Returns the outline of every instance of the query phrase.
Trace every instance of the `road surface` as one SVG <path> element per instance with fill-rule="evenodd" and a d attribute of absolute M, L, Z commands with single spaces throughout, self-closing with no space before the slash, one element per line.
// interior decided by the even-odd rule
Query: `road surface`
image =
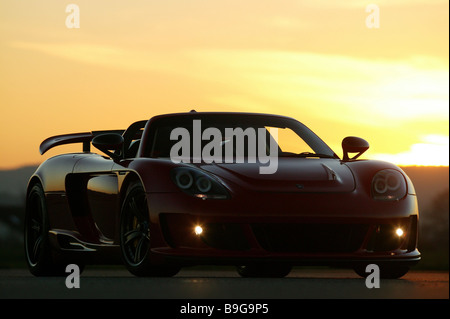
<path fill-rule="evenodd" d="M 173 278 L 138 278 L 131 275 L 123 268 L 87 268 L 79 277 L 79 288 L 66 288 L 66 277 L 34 277 L 25 269 L 0 269 L 0 299 L 11 298 L 18 299 L 31 298 L 36 299 L 47 298 L 58 299 L 67 298 L 100 299 L 104 298 L 135 299 L 296 299 L 434 299 L 449 299 L 449 272 L 411 271 L 399 280 L 380 280 L 380 288 L 367 288 L 365 279 L 359 277 L 352 270 L 324 268 L 317 269 L 295 268 L 286 278 L 240 278 L 232 267 L 206 268 L 185 268 Z"/>
<path fill-rule="evenodd" d="M 70 277 L 34 277 L 25 269 L 0 270 L 0 300 L 3 313 L 10 313 L 34 316 L 41 312 L 61 319 L 69 315 L 76 317 L 116 317 L 120 315 L 159 318 L 314 318 L 336 317 L 336 313 L 348 313 L 358 317 L 365 317 L 369 314 L 380 318 L 387 314 L 391 317 L 416 317 L 418 312 L 425 309 L 426 313 L 440 313 L 441 309 L 448 310 L 449 292 L 449 272 L 411 271 L 400 280 L 380 280 L 380 288 L 367 288 L 365 279 L 359 277 L 350 270 L 322 268 L 318 269 L 296 268 L 286 278 L 240 278 L 232 267 L 204 268 L 186 268 L 173 278 L 138 278 L 131 275 L 123 268 L 86 268 L 77 281 Z M 79 284 L 79 288 L 74 287 L 69 289 L 65 284 L 72 285 Z"/>

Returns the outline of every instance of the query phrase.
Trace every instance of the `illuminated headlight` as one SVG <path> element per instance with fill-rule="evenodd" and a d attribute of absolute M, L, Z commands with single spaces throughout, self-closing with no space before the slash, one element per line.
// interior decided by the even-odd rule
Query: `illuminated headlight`
<path fill-rule="evenodd" d="M 215 178 L 204 172 L 194 168 L 184 167 L 177 167 L 179 168 L 174 168 L 171 172 L 172 179 L 177 186 L 184 192 L 201 199 L 225 199 L 229 198 L 228 192 L 224 186 Z"/>
<path fill-rule="evenodd" d="M 406 184 L 404 176 L 398 171 L 391 169 L 387 169 L 379 171 L 374 175 L 372 182 L 372 195 L 374 199 L 378 200 L 393 201 L 398 200 L 402 198 L 406 195 Z"/>

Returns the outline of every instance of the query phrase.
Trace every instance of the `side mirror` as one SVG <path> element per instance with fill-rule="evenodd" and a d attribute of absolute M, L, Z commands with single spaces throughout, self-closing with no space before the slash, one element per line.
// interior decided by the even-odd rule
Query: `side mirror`
<path fill-rule="evenodd" d="M 122 151 L 124 140 L 121 134 L 113 133 L 105 133 L 95 136 L 92 140 L 92 145 L 109 156 L 114 159 L 118 159 L 121 153 L 117 154 L 110 151 Z"/>
<path fill-rule="evenodd" d="M 350 136 L 343 139 L 342 143 L 343 153 L 344 153 L 343 160 L 345 161 L 354 160 L 356 159 L 366 151 L 369 147 L 369 143 L 365 140 L 361 138 L 357 137 Z M 355 157 L 349 158 L 349 157 L 348 153 L 359 153 L 354 156 Z"/>

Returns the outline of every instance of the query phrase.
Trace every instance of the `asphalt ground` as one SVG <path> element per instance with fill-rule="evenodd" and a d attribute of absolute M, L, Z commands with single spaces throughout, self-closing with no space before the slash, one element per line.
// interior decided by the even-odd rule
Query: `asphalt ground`
<path fill-rule="evenodd" d="M 0 269 L 0 298 L 5 299 L 70 299 L 74 298 L 91 299 L 228 299 L 419 299 L 449 299 L 449 273 L 433 271 L 411 271 L 400 279 L 380 279 L 378 288 L 368 288 L 366 279 L 360 277 L 351 270 L 347 269 L 319 268 L 295 268 L 286 278 L 241 278 L 232 267 L 202 268 L 195 267 L 182 269 L 176 276 L 168 278 L 139 278 L 132 275 L 123 267 L 100 268 L 96 267 L 87 267 L 78 279 L 79 287 L 67 288 L 66 281 L 72 286 L 76 285 L 73 277 L 34 277 L 25 269 Z"/>
<path fill-rule="evenodd" d="M 70 277 L 73 273 L 68 273 L 68 277 L 34 277 L 25 269 L 0 269 L 0 310 L 11 309 L 14 314 L 35 315 L 39 313 L 50 314 L 57 317 L 76 316 L 87 316 L 117 317 L 118 313 L 141 317 L 164 318 L 320 318 L 334 317 L 341 313 L 348 313 L 355 317 L 384 317 L 386 312 L 391 316 L 415 316 L 425 309 L 425 313 L 436 313 L 443 310 L 448 310 L 449 292 L 449 273 L 440 271 L 411 271 L 400 279 L 380 279 L 379 288 L 368 288 L 366 279 L 360 277 L 351 270 L 326 268 L 295 268 L 286 278 L 241 278 L 232 267 L 221 267 L 213 268 L 195 267 L 182 269 L 176 276 L 168 278 L 140 278 L 132 276 L 124 267 L 87 267 L 77 281 Z"/>

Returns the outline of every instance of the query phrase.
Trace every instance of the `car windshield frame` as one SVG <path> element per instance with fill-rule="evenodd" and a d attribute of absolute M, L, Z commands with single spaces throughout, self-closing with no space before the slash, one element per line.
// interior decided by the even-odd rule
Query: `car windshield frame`
<path fill-rule="evenodd" d="M 166 138 L 168 129 L 185 128 L 192 134 L 193 120 L 201 120 L 201 132 L 210 127 L 217 128 L 241 128 L 244 130 L 250 127 L 256 128 L 264 127 L 289 128 L 294 132 L 312 149 L 314 153 L 308 152 L 297 154 L 292 153 L 283 155 L 281 151 L 277 156 L 284 157 L 322 157 L 339 159 L 335 152 L 319 137 L 310 129 L 302 123 L 292 118 L 282 116 L 261 114 L 243 113 L 187 113 L 156 117 L 150 120 L 146 141 L 142 148 L 142 157 L 153 158 L 168 158 L 167 150 L 161 154 L 157 154 L 155 150 L 156 144 L 155 142 L 163 128 L 166 130 Z M 178 140 L 169 141 L 174 145 Z"/>

